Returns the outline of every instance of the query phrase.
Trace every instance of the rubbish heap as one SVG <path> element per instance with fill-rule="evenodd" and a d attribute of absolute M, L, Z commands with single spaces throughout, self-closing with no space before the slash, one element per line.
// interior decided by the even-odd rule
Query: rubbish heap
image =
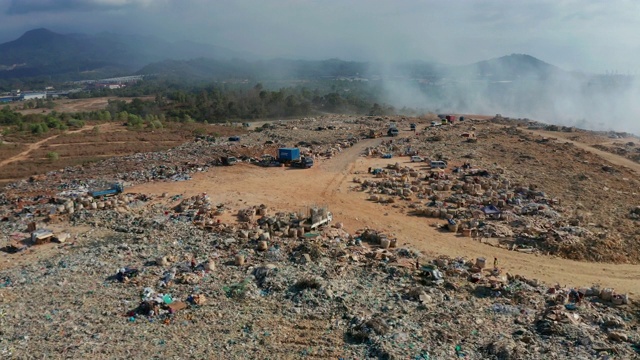
<path fill-rule="evenodd" d="M 558 286 L 547 287 L 535 280 L 509 274 L 505 269 L 491 268 L 484 259 L 439 257 L 432 259 L 398 244 L 393 237 L 369 227 L 348 234 L 339 223 L 302 236 L 244 237 L 235 232 L 213 231 L 176 219 L 154 225 L 153 219 L 164 217 L 168 207 L 148 207 L 139 215 L 108 210 L 95 213 L 91 220 L 103 224 L 78 238 L 84 246 L 65 246 L 64 251 L 22 267 L 0 271 L 0 311 L 3 336 L 0 340 L 0 351 L 11 357 L 60 353 L 75 357 L 102 356 L 106 357 L 137 356 L 154 353 L 178 357 L 186 351 L 180 344 L 188 344 L 189 353 L 197 357 L 214 352 L 230 357 L 257 358 L 296 356 L 314 356 L 324 358 L 486 358 L 539 359 L 572 357 L 593 358 L 613 353 L 622 358 L 638 356 L 637 307 L 625 295 L 608 288 L 576 289 Z M 280 232 L 293 212 L 278 212 L 263 205 L 241 213 L 250 215 L 246 224 Z M 207 205 L 203 195 L 179 204 L 196 208 Z M 94 231 L 116 230 L 105 241 L 92 235 Z M 246 226 L 225 224 L 226 228 Z"/>

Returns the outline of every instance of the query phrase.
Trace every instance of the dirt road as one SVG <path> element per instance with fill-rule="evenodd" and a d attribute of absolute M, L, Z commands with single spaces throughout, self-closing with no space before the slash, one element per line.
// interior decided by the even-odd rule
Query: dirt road
<path fill-rule="evenodd" d="M 275 209 L 294 211 L 313 204 L 325 204 L 329 206 L 337 222 L 343 222 L 347 230 L 352 231 L 368 226 L 373 228 L 387 231 L 397 237 L 401 245 L 407 244 L 426 253 L 456 256 L 498 258 L 499 265 L 509 272 L 537 278 L 551 284 L 558 282 L 563 285 L 588 286 L 597 283 L 635 294 L 640 294 L 640 266 L 591 263 L 578 262 L 554 257 L 526 254 L 489 246 L 473 240 L 441 232 L 430 226 L 436 220 L 409 216 L 391 205 L 381 205 L 366 200 L 366 194 L 352 190 L 357 188 L 351 179 L 355 176 L 366 176 L 368 167 L 380 166 L 390 162 L 409 162 L 406 158 L 385 160 L 366 158 L 359 156 L 365 148 L 380 143 L 380 138 L 362 141 L 330 160 L 320 160 L 318 165 L 311 169 L 263 168 L 247 164 L 216 168 L 205 173 L 196 174 L 192 180 L 184 182 L 163 182 L 146 184 L 130 188 L 129 192 L 182 194 L 188 196 L 206 192 L 214 203 L 224 203 L 233 210 L 223 217 L 225 221 L 234 221 L 236 210 L 248 206 L 263 204 Z"/>
<path fill-rule="evenodd" d="M 528 130 L 520 130 L 537 135 L 549 138 L 557 138 L 556 142 L 569 143 L 583 150 L 590 152 L 615 165 L 626 167 L 640 174 L 640 164 L 621 156 L 605 151 L 600 150 L 590 145 L 568 139 L 567 134 L 559 132 L 554 132 L 538 130 Z"/>
<path fill-rule="evenodd" d="M 35 151 L 39 149 L 46 143 L 64 134 L 71 134 L 89 130 L 93 128 L 92 126 L 85 126 L 82 128 L 77 130 L 69 131 L 46 138 L 37 142 L 28 144 L 28 146 L 26 150 L 16 155 L 2 161 L 0 161 L 0 168 L 9 164 L 17 161 L 26 160 L 31 152 Z"/>

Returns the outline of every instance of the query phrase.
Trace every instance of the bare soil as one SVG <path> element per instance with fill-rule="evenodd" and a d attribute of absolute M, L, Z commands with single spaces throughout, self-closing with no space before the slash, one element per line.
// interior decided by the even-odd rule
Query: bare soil
<path fill-rule="evenodd" d="M 361 156 L 364 150 L 378 146 L 384 139 L 365 139 L 328 160 L 319 159 L 313 168 L 304 170 L 285 168 L 264 168 L 246 164 L 229 167 L 218 167 L 193 174 L 193 179 L 183 182 L 151 182 L 129 188 L 127 192 L 136 193 L 193 195 L 206 192 L 216 202 L 229 204 L 235 210 L 221 217 L 226 221 L 234 221 L 235 211 L 248 205 L 262 204 L 281 209 L 299 209 L 316 204 L 324 204 L 330 207 L 338 220 L 351 230 L 373 225 L 398 237 L 402 244 L 408 244 L 428 253 L 455 256 L 498 258 L 507 270 L 543 280 L 550 283 L 557 282 L 583 286 L 599 283 L 637 294 L 640 290 L 637 281 L 640 276 L 640 268 L 632 258 L 638 249 L 637 243 L 638 223 L 623 218 L 638 199 L 638 167 L 623 157 L 596 149 L 578 141 L 560 139 L 557 133 L 535 132 L 518 128 L 511 128 L 481 120 L 446 130 L 424 129 L 428 136 L 428 131 L 444 131 L 445 138 L 474 128 L 480 139 L 477 145 L 450 142 L 450 151 L 460 157 L 472 150 L 481 161 L 491 161 L 521 176 L 523 180 L 535 183 L 547 192 L 588 215 L 595 225 L 619 230 L 628 236 L 604 240 L 594 244 L 594 253 L 601 253 L 603 261 L 623 263 L 615 264 L 568 260 L 552 255 L 531 255 L 488 246 L 483 243 L 441 232 L 431 226 L 439 221 L 411 216 L 406 206 L 377 204 L 367 201 L 367 195 L 356 190 L 357 185 L 352 181 L 354 177 L 366 177 L 367 168 L 398 162 L 413 166 L 407 156 L 388 160 Z M 2 162 L 5 179 L 14 179 L 60 167 L 61 163 L 49 164 L 41 157 L 53 148 L 71 163 L 83 160 L 135 152 L 139 149 L 169 148 L 177 129 L 148 133 L 135 133 L 124 131 L 115 124 L 96 135 L 86 129 L 36 143 L 26 151 Z M 264 136 L 278 137 L 285 145 L 294 139 L 334 139 L 341 136 L 343 130 L 323 131 L 282 129 L 265 131 Z M 263 146 L 256 148 L 243 144 L 228 148 L 239 155 L 256 156 L 274 151 L 278 145 Z M 230 134 L 242 130 L 235 127 L 211 127 L 211 132 Z M 603 173 L 602 164 L 614 167 L 617 173 Z M 576 186 L 576 177 L 581 174 L 590 179 Z M 422 128 L 428 124 L 428 119 L 412 119 Z M 403 130 L 400 137 L 415 137 L 413 132 Z M 541 141 L 553 135 L 559 140 Z M 459 158 L 452 161 L 452 165 L 463 162 Z"/>
<path fill-rule="evenodd" d="M 12 105 L 13 109 L 23 114 L 36 114 L 47 113 L 54 111 L 61 113 L 66 112 L 72 113 L 94 111 L 105 109 L 109 101 L 114 100 L 121 100 L 126 102 L 130 102 L 135 98 L 131 97 L 102 97 L 98 98 L 78 99 L 64 99 L 54 100 L 55 107 L 51 110 L 47 109 L 31 109 L 23 110 L 22 108 L 23 104 L 19 102 Z M 139 97 L 139 99 L 144 100 L 152 99 L 152 97 Z"/>
<path fill-rule="evenodd" d="M 194 139 L 195 134 L 203 134 L 219 136 L 223 137 L 244 132 L 243 128 L 215 125 L 167 123 L 164 129 L 133 131 L 119 123 L 92 123 L 80 129 L 63 132 L 56 132 L 52 134 L 37 137 L 30 134 L 23 139 L 18 137 L 12 138 L 12 142 L 3 144 L 0 148 L 0 185 L 23 178 L 70 166 L 81 165 L 111 157 L 128 155 L 138 153 L 159 151 L 171 148 Z M 47 159 L 48 152 L 56 152 L 59 157 L 54 161 Z"/>
<path fill-rule="evenodd" d="M 497 258 L 507 271 L 537 278 L 549 283 L 573 284 L 579 286 L 589 286 L 595 283 L 607 284 L 620 290 L 638 294 L 640 290 L 637 280 L 640 276 L 640 266 L 623 264 L 619 265 L 578 262 L 551 256 L 536 256 L 490 247 L 470 239 L 440 232 L 428 225 L 436 220 L 410 217 L 392 206 L 384 206 L 366 201 L 366 195 L 352 190 L 354 175 L 362 176 L 369 167 L 396 162 L 397 159 L 369 159 L 361 157 L 363 149 L 380 144 L 381 138 L 362 141 L 333 159 L 321 163 L 312 169 L 298 170 L 287 168 L 262 168 L 244 164 L 195 175 L 191 181 L 175 183 L 167 182 L 145 184 L 128 189 L 131 193 L 172 194 L 194 195 L 205 192 L 216 202 L 233 204 L 238 209 L 255 204 L 268 204 L 274 208 L 294 209 L 315 204 L 327 204 L 332 210 L 339 222 L 343 222 L 349 231 L 369 226 L 384 230 L 398 237 L 402 245 L 407 244 L 427 253 L 454 256 Z"/>
<path fill-rule="evenodd" d="M 137 358 L 223 358 L 296 359 L 300 358 L 525 359 L 601 358 L 614 354 L 624 359 L 638 358 L 638 306 L 635 300 L 640 292 L 639 221 L 625 217 L 639 199 L 639 173 L 624 157 L 594 148 L 592 143 L 565 139 L 483 119 L 437 128 L 427 127 L 431 119 L 331 117 L 286 123 L 275 122 L 260 132 L 244 133 L 240 142 L 203 139 L 153 153 L 137 153 L 62 171 L 52 171 L 34 180 L 11 183 L 0 192 L 0 227 L 7 240 L 25 236 L 26 224 L 34 219 L 55 232 L 72 234 L 63 244 L 49 243 L 0 254 L 0 353 L 8 357 Z M 444 220 L 413 216 L 410 202 L 426 202 L 426 198 L 399 199 L 392 203 L 372 202 L 361 180 L 376 181 L 368 168 L 409 167 L 416 173 L 429 171 L 427 163 L 411 163 L 407 148 L 429 159 L 446 158 L 450 163 L 445 175 L 455 176 L 451 168 L 466 162 L 545 192 L 545 199 L 562 199 L 562 206 L 553 207 L 564 217 L 581 216 L 583 226 L 607 236 L 548 255 L 513 251 L 439 229 Z M 1 173 L 25 164 L 42 173 L 47 166 L 41 156 L 52 149 L 71 161 L 145 149 L 195 137 L 193 125 L 180 125 L 154 133 L 130 132 L 113 123 L 95 133 L 86 129 L 40 141 L 7 158 Z M 334 225 L 301 236 L 279 227 L 290 214 L 314 205 L 326 205 L 333 214 Z M 315 157 L 313 168 L 262 167 L 250 162 L 281 147 L 297 146 Z M 126 182 L 126 195 L 87 200 L 87 191 L 117 179 Z M 371 129 L 384 130 L 392 121 L 401 130 L 398 138 L 361 139 Z M 366 234 L 384 234 L 398 241 L 397 247 L 385 249 Z M 268 213 L 240 220 L 239 210 L 264 204 Z M 247 161 L 233 166 L 215 166 L 222 155 L 233 155 Z M 124 267 L 140 270 L 132 279 L 120 279 L 114 274 Z M 236 127 L 208 127 L 211 132 L 228 135 L 243 130 Z M 477 143 L 463 140 L 461 133 L 477 133 Z M 475 267 L 477 257 L 488 259 L 487 269 Z M 77 211 L 59 210 L 61 204 L 75 206 Z M 441 269 L 445 279 L 438 281 L 433 269 Z M 247 255 L 244 264 L 235 262 L 237 254 Z M 412 122 L 420 124 L 417 132 L 407 131 Z M 578 289 L 585 296 L 579 301 L 572 297 Z M 498 258 L 495 270 L 490 266 L 492 257 Z M 379 157 L 389 150 L 394 158 Z"/>

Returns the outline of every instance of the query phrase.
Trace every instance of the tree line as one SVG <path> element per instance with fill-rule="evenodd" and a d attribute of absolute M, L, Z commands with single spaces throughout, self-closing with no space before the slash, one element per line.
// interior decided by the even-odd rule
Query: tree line
<path fill-rule="evenodd" d="M 115 100 L 109 103 L 107 110 L 113 113 L 125 112 L 139 116 L 145 119 L 149 116 L 164 116 L 164 120 L 187 122 L 191 121 L 217 123 L 233 120 L 248 120 L 264 118 L 283 118 L 315 115 L 325 113 L 339 113 L 373 115 L 393 114 L 397 111 L 392 107 L 379 104 L 372 99 L 376 98 L 364 88 L 358 89 L 340 89 L 335 86 L 323 92 L 320 88 L 311 89 L 301 86 L 280 88 L 271 90 L 259 83 L 249 87 L 210 85 L 189 88 L 167 87 L 156 93 L 153 99 L 147 100 L 135 99 L 129 102 Z M 121 92 L 125 94 L 136 89 Z"/>
<path fill-rule="evenodd" d="M 53 129 L 64 131 L 70 128 L 80 128 L 85 125 L 85 121 L 73 114 L 65 113 L 58 113 L 54 111 L 48 114 L 30 114 L 24 115 L 18 112 L 12 110 L 8 105 L 0 110 L 0 126 L 5 127 L 4 132 L 7 133 L 13 131 L 23 132 L 28 131 L 37 135 L 44 134 Z"/>
<path fill-rule="evenodd" d="M 52 129 L 65 130 L 71 127 L 83 127 L 86 121 L 119 121 L 133 130 L 162 128 L 165 121 L 181 122 L 222 123 L 229 121 L 310 116 L 326 113 L 341 113 L 371 115 L 385 115 L 397 113 L 395 108 L 375 102 L 376 89 L 358 85 L 347 88 L 335 84 L 320 86 L 312 89 L 302 86 L 292 86 L 269 90 L 259 83 L 252 86 L 233 84 L 200 84 L 196 85 L 170 84 L 158 82 L 143 82 L 125 89 L 90 92 L 83 95 L 94 97 L 109 95 L 129 96 L 134 95 L 141 96 L 146 95 L 147 99 L 135 98 L 131 101 L 118 99 L 110 100 L 104 110 L 72 113 L 59 113 L 54 110 L 48 113 L 24 115 L 12 110 L 6 105 L 0 112 L 0 125 L 9 126 L 18 131 L 30 131 L 35 134 L 45 133 Z M 55 101 L 40 101 L 23 103 L 23 109 L 38 108 L 55 108 Z"/>

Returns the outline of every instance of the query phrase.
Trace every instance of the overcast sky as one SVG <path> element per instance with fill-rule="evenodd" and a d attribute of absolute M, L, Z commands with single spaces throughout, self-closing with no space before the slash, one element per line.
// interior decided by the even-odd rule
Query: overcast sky
<path fill-rule="evenodd" d="M 314 59 L 337 57 L 346 60 L 433 60 L 450 64 L 464 64 L 514 53 L 526 53 L 566 69 L 599 72 L 640 73 L 636 59 L 640 57 L 640 0 L 356 0 L 0 0 L 0 42 L 18 38 L 26 30 L 42 27 L 61 33 L 76 32 L 92 34 L 106 30 L 126 34 L 157 35 L 172 40 L 187 39 L 250 52 L 263 56 Z"/>

